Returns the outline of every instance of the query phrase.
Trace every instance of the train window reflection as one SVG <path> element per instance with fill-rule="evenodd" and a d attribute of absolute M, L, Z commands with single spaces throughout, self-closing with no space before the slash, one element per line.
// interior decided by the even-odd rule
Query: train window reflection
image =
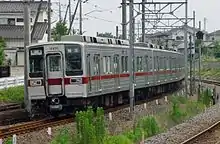
<path fill-rule="evenodd" d="M 58 55 L 50 55 L 49 58 L 49 68 L 50 72 L 54 72 L 61 71 L 61 57 Z"/>
<path fill-rule="evenodd" d="M 65 53 L 66 69 L 66 75 L 69 76 L 81 75 L 83 74 L 82 67 L 82 63 L 81 50 L 80 45 L 72 44 L 68 44 L 66 45 L 65 46 Z"/>
<path fill-rule="evenodd" d="M 43 53 L 36 55 L 31 54 L 31 50 L 32 50 L 31 48 L 29 55 L 29 75 L 31 78 L 38 77 L 43 77 Z M 42 50 L 43 52 L 43 48 L 42 47 L 40 48 L 33 49 L 36 50 Z"/>

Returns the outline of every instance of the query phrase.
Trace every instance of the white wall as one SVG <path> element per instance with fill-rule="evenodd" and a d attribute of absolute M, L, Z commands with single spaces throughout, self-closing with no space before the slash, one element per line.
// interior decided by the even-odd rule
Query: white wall
<path fill-rule="evenodd" d="M 17 52 L 17 65 L 20 66 L 24 66 L 24 52 L 19 52 L 21 51 Z"/>
<path fill-rule="evenodd" d="M 10 18 L 15 18 L 15 25 L 24 25 L 24 23 L 22 22 L 17 22 L 17 18 L 21 18 L 25 17 L 23 15 L 23 13 L 0 13 L 0 21 L 3 21 L 7 22 L 7 19 Z M 38 18 L 38 22 L 44 22 L 44 19 L 47 19 L 47 12 L 45 11 L 41 11 Z M 32 18 L 32 22 L 29 24 L 33 25 L 35 20 L 36 14 L 38 13 L 31 13 L 30 17 Z"/>

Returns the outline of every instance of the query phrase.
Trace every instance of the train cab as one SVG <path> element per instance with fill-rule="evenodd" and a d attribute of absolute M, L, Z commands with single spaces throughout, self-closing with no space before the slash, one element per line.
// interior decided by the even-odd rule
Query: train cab
<path fill-rule="evenodd" d="M 81 44 L 73 43 L 52 43 L 48 43 L 43 45 L 34 45 L 29 47 L 28 50 L 28 91 L 30 99 L 34 101 L 34 99 L 46 101 L 46 105 L 47 105 L 50 111 L 61 111 L 66 104 L 68 103 L 67 98 L 74 98 L 81 97 L 85 95 L 84 91 L 83 82 L 82 75 L 83 77 L 82 48 Z"/>

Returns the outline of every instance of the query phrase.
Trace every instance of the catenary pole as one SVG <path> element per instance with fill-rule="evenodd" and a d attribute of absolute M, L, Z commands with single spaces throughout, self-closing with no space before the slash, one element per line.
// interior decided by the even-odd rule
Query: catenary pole
<path fill-rule="evenodd" d="M 48 36 L 47 41 L 50 42 L 51 40 L 51 0 L 48 0 L 48 29 L 47 33 L 48 31 Z"/>
<path fill-rule="evenodd" d="M 82 0 L 80 0 L 79 5 L 80 12 L 79 13 L 80 17 L 79 15 L 79 32 L 81 36 L 82 34 Z"/>
<path fill-rule="evenodd" d="M 199 94 L 200 96 L 201 84 L 201 43 L 199 43 L 198 47 L 199 45 Z M 199 29 L 201 32 L 201 21 L 199 21 Z"/>
<path fill-rule="evenodd" d="M 196 67 L 195 52 L 196 47 L 195 43 L 196 39 L 196 14 L 194 10 L 193 12 L 193 30 L 194 28 L 193 35 L 193 41 L 194 45 L 193 56 L 193 80 L 194 78 L 193 85 L 193 86 L 194 91 L 196 87 L 195 86 L 195 77 Z"/>
<path fill-rule="evenodd" d="M 188 89 L 187 85 L 188 77 L 188 63 L 187 65 L 188 61 L 188 51 L 187 47 L 188 49 L 188 45 L 187 43 L 188 39 L 187 34 L 188 36 L 187 31 L 188 16 L 188 0 L 186 0 L 185 11 L 185 20 L 184 35 L 184 47 L 185 53 L 184 51 L 185 55 L 185 94 L 187 98 L 188 94 Z"/>
<path fill-rule="evenodd" d="M 126 27 L 127 23 L 126 25 L 127 21 L 127 13 L 126 8 L 127 10 L 126 5 L 126 0 L 122 0 L 122 39 L 127 39 L 127 25 Z"/>
<path fill-rule="evenodd" d="M 30 28 L 30 5 L 29 7 L 30 1 L 28 0 L 24 0 L 24 100 L 25 106 L 27 111 L 31 114 L 31 101 L 28 94 L 28 87 L 27 83 L 28 85 L 27 78 L 28 80 L 27 65 L 27 46 L 30 45 L 31 41 Z"/>
<path fill-rule="evenodd" d="M 71 28 L 72 15 L 71 8 L 71 0 L 68 1 L 69 9 L 69 22 Z M 69 34 L 71 35 L 71 30 L 70 28 Z"/>
<path fill-rule="evenodd" d="M 134 66 L 133 68 L 134 60 L 134 21 L 133 0 L 130 0 L 129 7 L 129 16 L 130 22 L 129 27 L 130 25 L 129 32 L 130 43 L 129 58 L 129 70 L 130 76 L 129 74 L 130 85 L 129 83 L 130 91 L 129 95 L 130 99 L 130 112 L 133 119 L 134 121 L 134 86 L 135 88 L 134 79 Z"/>
<path fill-rule="evenodd" d="M 141 42 L 145 42 L 145 2 L 148 0 L 142 0 L 142 37 Z"/>

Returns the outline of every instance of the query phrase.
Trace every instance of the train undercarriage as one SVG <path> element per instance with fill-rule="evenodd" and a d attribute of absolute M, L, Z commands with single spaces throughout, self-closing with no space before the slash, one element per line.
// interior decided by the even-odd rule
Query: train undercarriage
<path fill-rule="evenodd" d="M 86 98 L 68 99 L 64 96 L 65 97 L 59 97 L 59 100 L 53 98 L 54 100 L 50 98 L 45 100 L 39 101 L 32 101 L 32 112 L 29 117 L 33 117 L 38 115 L 53 116 L 57 117 L 57 116 L 61 115 L 72 114 L 77 111 L 79 110 L 83 110 L 89 107 L 98 108 L 96 107 L 101 107 L 105 109 L 115 107 L 119 105 L 129 104 L 129 91 L 124 91 L 116 93 L 115 93 L 99 96 Z M 148 87 L 140 89 L 135 89 L 135 101 L 146 100 L 150 100 L 161 96 L 165 93 L 172 93 L 179 90 L 181 87 L 182 89 L 183 83 L 182 85 L 183 80 L 176 82 L 152 87 Z M 55 112 L 51 107 L 51 103 L 52 101 L 54 105 L 52 105 L 56 108 Z M 62 109 L 58 110 L 56 110 L 60 108 L 61 105 Z"/>

